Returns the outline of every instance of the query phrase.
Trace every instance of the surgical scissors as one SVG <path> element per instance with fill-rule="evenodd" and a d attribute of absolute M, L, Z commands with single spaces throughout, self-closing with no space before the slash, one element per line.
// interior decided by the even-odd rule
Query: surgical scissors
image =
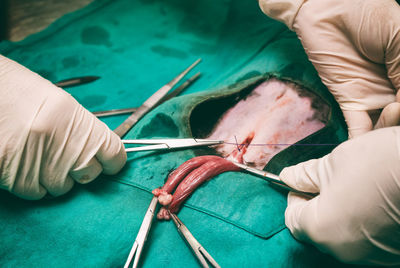
<path fill-rule="evenodd" d="M 215 261 L 212 257 L 202 246 L 195 238 L 188 229 L 183 223 L 175 214 L 171 213 L 170 214 L 177 228 L 178 232 L 182 235 L 185 240 L 190 246 L 199 261 L 203 267 L 209 267 L 207 260 L 214 267 L 220 268 L 219 264 Z"/>
<path fill-rule="evenodd" d="M 147 210 L 144 218 L 134 243 L 132 247 L 127 260 L 124 266 L 124 268 L 128 268 L 134 256 L 133 268 L 137 268 L 138 264 L 143 248 L 144 244 L 147 239 L 148 234 L 152 224 L 152 222 L 158 202 L 158 198 L 154 195 Z"/>
<path fill-rule="evenodd" d="M 124 140 L 121 141 L 125 144 L 148 145 L 146 146 L 142 146 L 130 148 L 125 148 L 126 152 L 134 152 L 152 150 L 157 150 L 176 149 L 194 147 L 215 145 L 224 143 L 224 141 L 220 140 L 203 139 L 187 138 L 181 139 L 144 139 Z"/>

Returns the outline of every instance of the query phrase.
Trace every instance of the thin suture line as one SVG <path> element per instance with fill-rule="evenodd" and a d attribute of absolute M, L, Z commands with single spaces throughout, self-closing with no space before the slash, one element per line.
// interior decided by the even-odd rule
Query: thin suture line
<path fill-rule="evenodd" d="M 236 135 L 234 135 L 235 140 L 237 147 L 237 149 L 240 153 L 240 148 L 238 143 L 237 140 Z M 228 144 L 229 144 L 229 143 L 228 142 Z"/>
<path fill-rule="evenodd" d="M 233 145 L 239 146 L 336 146 L 340 144 L 333 144 L 328 143 L 322 144 L 299 144 L 295 143 L 295 144 L 286 143 L 268 144 L 241 144 L 230 142 L 224 142 L 224 144 Z M 235 138 L 236 140 L 236 137 Z"/>

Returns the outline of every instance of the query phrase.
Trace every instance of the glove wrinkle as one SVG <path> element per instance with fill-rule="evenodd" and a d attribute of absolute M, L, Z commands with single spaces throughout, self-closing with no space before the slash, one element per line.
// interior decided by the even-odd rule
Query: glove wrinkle
<path fill-rule="evenodd" d="M 356 137 L 368 132 L 373 128 L 372 120 L 366 111 L 353 111 L 343 110 L 343 114 L 348 127 L 349 137 L 350 138 Z"/>
<path fill-rule="evenodd" d="M 396 126 L 400 124 L 400 103 L 396 102 L 395 102 L 388 104 L 382 111 L 374 127 L 374 129 L 382 128 L 387 127 Z"/>
<path fill-rule="evenodd" d="M 400 264 L 400 167 L 398 163 L 400 159 L 400 127 L 391 127 L 373 131 L 345 142 L 338 146 L 329 154 L 320 159 L 310 160 L 292 167 L 285 168 L 282 178 L 285 182 L 295 181 L 299 178 L 309 183 L 319 181 L 320 195 L 310 200 L 298 196 L 292 193 L 288 194 L 288 205 L 285 215 L 285 224 L 297 239 L 312 243 L 321 250 L 326 252 L 345 262 L 360 264 L 380 264 L 391 265 Z"/>
<path fill-rule="evenodd" d="M 79 105 L 76 110 L 75 115 L 74 125 L 71 126 L 71 129 L 79 129 L 85 126 L 89 131 L 85 132 L 85 136 L 79 137 L 71 137 L 76 139 L 78 138 L 81 142 L 77 145 L 80 152 L 69 173 L 72 178 L 76 181 L 80 183 L 87 183 L 95 179 L 103 170 L 101 166 L 95 158 L 95 155 L 101 145 L 102 141 L 101 139 L 93 138 L 95 135 L 95 122 L 94 118 L 90 116 L 88 117 L 84 108 Z M 76 143 L 75 141 L 72 143 Z"/>
<path fill-rule="evenodd" d="M 379 241 L 379 237 L 378 239 L 372 237 L 370 233 L 368 232 L 364 226 L 362 226 L 361 230 L 364 236 L 365 240 L 369 241 L 369 242 L 374 248 L 379 250 L 381 254 L 385 256 L 386 261 L 374 260 L 371 261 L 371 264 L 378 265 L 383 265 L 387 264 L 387 261 L 395 261 L 397 260 L 391 256 L 400 255 L 400 250 L 396 248 L 396 245 L 393 246 L 387 245 Z M 360 259 L 362 258 L 366 258 L 369 256 L 356 256 Z M 368 264 L 370 263 L 365 263 Z"/>
<path fill-rule="evenodd" d="M 397 3 L 392 0 L 384 0 L 380 1 L 374 0 L 351 1 L 343 0 L 314 0 L 302 1 L 291 20 L 286 19 L 283 14 L 294 14 L 292 7 L 297 4 L 287 0 L 265 1 L 260 1 L 260 5 L 265 13 L 276 19 L 285 22 L 287 26 L 295 31 L 301 42 L 309 59 L 317 71 L 322 81 L 334 96 L 343 110 L 363 112 L 380 109 L 396 101 L 397 90 L 400 86 L 400 27 L 400 8 Z M 348 125 L 350 137 L 361 135 L 373 128 L 364 120 L 365 125 L 361 123 Z M 351 119 L 345 118 L 348 123 Z M 276 3 L 280 3 L 277 9 Z"/>
<path fill-rule="evenodd" d="M 272 1 L 265 0 L 259 3 L 264 12 L 270 16 L 285 23 L 291 29 L 295 31 L 301 42 L 309 59 L 314 66 L 323 82 L 339 103 L 348 126 L 350 140 L 338 146 L 328 155 L 320 159 L 311 160 L 282 170 L 280 176 L 288 185 L 300 190 L 309 190 L 317 185 L 320 193 L 317 197 L 308 200 L 292 193 L 288 194 L 288 205 L 285 215 L 285 223 L 295 237 L 300 240 L 312 243 L 318 248 L 345 262 L 361 264 L 373 264 L 396 265 L 400 264 L 400 164 L 400 127 L 390 127 L 400 122 L 400 56 L 400 7 L 394 0 L 307 0 L 302 3 L 295 16 L 290 17 L 286 14 L 294 14 L 290 0 Z"/>
<path fill-rule="evenodd" d="M 30 199 L 39 199 L 48 193 L 54 196 L 64 194 L 72 188 L 75 180 L 82 183 L 86 183 L 96 178 L 102 171 L 104 165 L 109 169 L 113 165 L 112 172 L 117 172 L 125 164 L 126 154 L 124 150 L 115 150 L 121 147 L 122 141 L 108 127 L 85 109 L 69 94 L 46 80 L 15 62 L 0 55 L 0 80 L 2 84 L 0 91 L 0 109 L 5 112 L 0 113 L 0 136 L 2 140 L 0 147 L 0 187 L 6 189 L 23 198 Z M 102 155 L 107 155 L 100 164 L 95 156 L 101 151 Z M 106 138 L 113 136 L 108 147 L 102 148 Z M 117 156 L 114 152 L 119 151 Z"/>
<path fill-rule="evenodd" d="M 275 19 L 284 23 L 293 31 L 293 23 L 299 11 L 305 0 L 259 0 L 259 5 L 262 11 L 269 16 Z"/>

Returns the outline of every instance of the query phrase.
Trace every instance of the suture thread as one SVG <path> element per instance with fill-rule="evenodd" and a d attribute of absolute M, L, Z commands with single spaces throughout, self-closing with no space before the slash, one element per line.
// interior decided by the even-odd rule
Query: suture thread
<path fill-rule="evenodd" d="M 328 144 L 330 143 L 322 144 L 296 144 L 298 143 L 292 144 L 281 143 L 273 144 L 241 144 L 230 142 L 225 142 L 222 144 L 234 145 L 239 147 L 240 146 L 336 146 L 340 144 Z"/>

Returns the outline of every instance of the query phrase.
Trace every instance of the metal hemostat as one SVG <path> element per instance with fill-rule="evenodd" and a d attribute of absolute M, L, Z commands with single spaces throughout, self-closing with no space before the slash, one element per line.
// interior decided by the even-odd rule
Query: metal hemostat
<path fill-rule="evenodd" d="M 151 228 L 152 222 L 158 202 L 158 198 L 154 195 L 147 210 L 134 243 L 129 254 L 126 262 L 123 268 L 128 268 L 133 261 L 132 268 L 137 268 L 141 254 L 148 235 Z M 195 238 L 188 229 L 182 222 L 175 214 L 170 213 L 171 216 L 179 232 L 191 248 L 196 256 L 203 267 L 209 267 L 208 262 L 214 267 L 219 268 L 221 267 L 218 264 L 206 250 L 202 246 Z"/>
<path fill-rule="evenodd" d="M 219 268 L 221 267 L 219 265 L 212 257 L 202 246 L 191 233 L 188 229 L 183 223 L 175 214 L 171 213 L 170 212 L 171 217 L 174 222 L 176 226 L 178 231 L 189 245 L 193 251 L 195 255 L 203 267 L 207 268 L 209 267 L 208 262 L 214 267 Z"/>
<path fill-rule="evenodd" d="M 132 267 L 136 268 L 138 265 L 139 261 L 143 248 L 144 244 L 146 240 L 152 224 L 152 222 L 158 202 L 158 198 L 154 196 L 153 197 L 147 210 L 144 218 L 134 243 L 130 252 L 127 260 L 124 266 L 124 268 L 128 268 L 132 261 L 132 260 L 134 256 L 134 261 Z"/>
<path fill-rule="evenodd" d="M 305 192 L 297 190 L 284 183 L 279 177 L 280 176 L 265 171 L 250 167 L 244 164 L 239 163 L 235 161 L 230 161 L 233 163 L 237 166 L 250 173 L 255 175 L 284 189 L 313 198 L 314 197 L 319 194 L 313 193 Z"/>
<path fill-rule="evenodd" d="M 124 149 L 127 152 L 135 152 L 151 150 L 168 150 L 186 148 L 196 147 L 203 146 L 208 146 L 220 144 L 224 142 L 221 140 L 202 139 L 188 138 L 181 139 L 148 139 L 126 140 L 121 140 L 125 144 L 146 145 L 144 146 L 129 148 Z"/>

